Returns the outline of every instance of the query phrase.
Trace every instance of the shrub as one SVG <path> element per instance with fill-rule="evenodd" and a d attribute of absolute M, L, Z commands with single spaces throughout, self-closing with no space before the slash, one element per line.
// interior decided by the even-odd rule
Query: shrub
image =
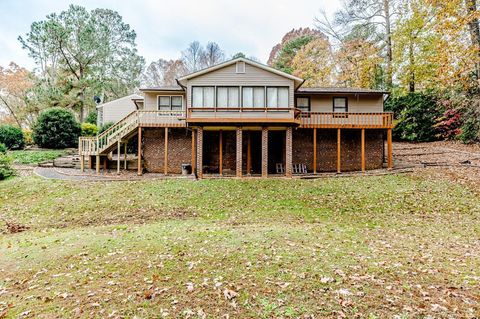
<path fill-rule="evenodd" d="M 0 180 L 3 180 L 9 177 L 14 175 L 15 171 L 14 170 L 11 166 L 12 162 L 12 158 L 5 154 L 0 154 Z"/>
<path fill-rule="evenodd" d="M 1 154 L 5 155 L 7 151 L 7 149 L 5 145 L 6 144 L 0 143 L 0 156 Z"/>
<path fill-rule="evenodd" d="M 41 147 L 52 148 L 59 149 L 57 148 L 75 147 L 78 143 L 78 138 L 81 132 L 80 124 L 77 122 L 73 114 L 68 110 L 61 108 L 50 108 L 41 113 L 33 129 L 33 138 L 36 144 Z"/>
<path fill-rule="evenodd" d="M 447 109 L 440 118 L 437 119 L 437 123 L 435 124 L 435 128 L 437 132 L 436 136 L 439 138 L 448 139 L 453 139 L 457 137 L 461 132 L 462 120 L 462 114 L 458 110 L 454 109 Z"/>
<path fill-rule="evenodd" d="M 9 149 L 23 149 L 25 145 L 24 136 L 22 131 L 20 128 L 10 125 L 0 125 L 0 143 L 3 143 Z"/>
<path fill-rule="evenodd" d="M 85 123 L 89 123 L 92 124 L 97 125 L 97 110 L 93 110 L 89 112 L 85 120 Z"/>
<path fill-rule="evenodd" d="M 468 117 L 465 121 L 461 128 L 461 132 L 459 135 L 459 139 L 464 143 L 471 143 L 476 141 L 480 139 L 480 125 L 479 120 L 473 117 Z"/>
<path fill-rule="evenodd" d="M 95 124 L 87 123 L 82 123 L 81 126 L 81 135 L 84 136 L 94 136 L 98 133 L 98 129 L 96 125 Z"/>
<path fill-rule="evenodd" d="M 33 139 L 32 132 L 31 130 L 23 130 L 24 140 L 26 145 L 29 146 L 34 145 L 34 143 Z"/>
<path fill-rule="evenodd" d="M 115 124 L 112 122 L 107 122 L 103 124 L 98 132 L 98 134 L 100 134 L 107 130 L 109 128 Z"/>
<path fill-rule="evenodd" d="M 436 98 L 434 95 L 423 93 L 410 93 L 406 95 L 393 98 L 390 102 L 391 106 L 391 109 L 399 110 L 398 122 L 393 131 L 394 137 L 397 139 L 418 142 L 432 141 L 436 139 L 436 131 L 434 126 L 437 120 L 442 114 L 437 104 Z"/>

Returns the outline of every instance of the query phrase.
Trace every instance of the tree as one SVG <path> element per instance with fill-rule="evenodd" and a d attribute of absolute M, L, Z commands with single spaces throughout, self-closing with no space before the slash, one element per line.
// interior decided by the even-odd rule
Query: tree
<path fill-rule="evenodd" d="M 46 86 L 47 90 L 65 90 L 72 100 L 70 106 L 79 110 L 81 122 L 89 106 L 93 106 L 93 95 L 101 95 L 104 101 L 110 98 L 124 95 L 134 88 L 138 84 L 136 80 L 143 69 L 144 61 L 137 53 L 135 41 L 136 35 L 129 25 L 123 22 L 122 18 L 117 12 L 106 9 L 95 9 L 89 12 L 85 8 L 80 6 L 70 5 L 69 9 L 62 12 L 58 15 L 54 13 L 47 16 L 46 21 L 34 22 L 29 33 L 19 39 L 23 46 L 35 60 L 42 70 L 42 84 Z"/>
<path fill-rule="evenodd" d="M 393 19 L 396 9 L 396 0 L 345 0 L 343 4 L 343 8 L 336 13 L 333 22 L 328 19 L 324 12 L 322 16 L 315 19 L 319 30 L 331 36 L 341 42 L 347 33 L 355 26 L 363 28 L 372 28 L 378 37 L 382 37 L 385 54 L 386 72 L 386 84 L 387 88 L 392 88 L 393 84 L 393 50 L 392 37 Z"/>
<path fill-rule="evenodd" d="M 199 70 L 204 67 L 205 58 L 205 53 L 204 49 L 198 41 L 193 41 L 195 42 L 190 43 L 186 50 L 182 51 L 182 60 L 186 67 L 189 72 L 194 72 Z"/>
<path fill-rule="evenodd" d="M 225 55 L 217 43 L 213 42 L 209 42 L 206 46 L 204 53 L 203 60 L 203 64 L 207 67 L 213 66 L 220 63 L 225 61 Z"/>
<path fill-rule="evenodd" d="M 13 117 L 18 126 L 21 127 L 26 123 L 27 127 L 32 119 L 31 111 L 28 107 L 28 94 L 34 83 L 32 74 L 24 68 L 23 68 L 12 62 L 11 62 L 7 68 L 0 67 L 0 105 L 3 105 L 7 109 L 9 114 Z"/>
<path fill-rule="evenodd" d="M 159 86 L 172 86 L 176 84 L 176 79 L 188 73 L 188 71 L 183 61 L 181 60 L 168 60 L 160 59 L 151 63 L 146 69 L 141 78 L 141 84 L 144 86 L 154 87 Z"/>
<path fill-rule="evenodd" d="M 235 54 L 232 56 L 232 59 L 242 58 L 246 58 L 246 56 L 243 52 L 239 52 Z"/>
<path fill-rule="evenodd" d="M 334 79 L 333 79 L 335 64 L 332 49 L 327 39 L 319 38 L 311 41 L 300 49 L 293 58 L 292 63 L 293 74 L 304 79 L 305 81 L 304 86 L 310 87 L 319 86 L 332 86 Z"/>

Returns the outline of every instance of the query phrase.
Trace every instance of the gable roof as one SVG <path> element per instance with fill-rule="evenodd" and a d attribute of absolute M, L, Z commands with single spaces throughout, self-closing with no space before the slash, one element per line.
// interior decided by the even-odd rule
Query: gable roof
<path fill-rule="evenodd" d="M 142 88 L 139 90 L 143 92 L 156 91 L 184 91 L 184 88 L 180 86 L 159 86 L 157 87 L 150 87 Z"/>
<path fill-rule="evenodd" d="M 111 105 L 115 105 L 122 102 L 129 103 L 127 102 L 132 102 L 132 100 L 143 100 L 143 96 L 136 94 L 130 94 L 132 95 L 125 96 L 118 99 L 113 100 L 108 102 L 102 103 L 96 106 L 96 108 L 98 108 Z"/>
<path fill-rule="evenodd" d="M 204 74 L 209 73 L 214 71 L 236 63 L 240 61 L 245 62 L 245 63 L 259 68 L 278 75 L 292 80 L 294 81 L 295 85 L 294 84 L 295 89 L 301 86 L 304 80 L 300 78 L 284 72 L 258 62 L 245 58 L 240 57 L 240 58 L 233 59 L 195 72 L 189 74 L 181 77 L 176 80 L 183 85 L 185 80 L 186 80 L 200 76 Z"/>

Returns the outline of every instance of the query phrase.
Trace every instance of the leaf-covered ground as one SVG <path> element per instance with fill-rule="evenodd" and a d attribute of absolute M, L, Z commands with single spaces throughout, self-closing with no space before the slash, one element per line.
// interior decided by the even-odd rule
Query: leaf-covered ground
<path fill-rule="evenodd" d="M 4 232 L 0 237 L 0 318 L 37 317 L 185 318 L 339 318 L 415 318 L 429 316 L 433 318 L 472 318 L 480 316 L 480 198 L 473 188 L 425 173 L 421 174 L 303 180 L 183 180 L 85 183 L 44 180 L 37 177 L 19 177 L 0 183 L 0 219 L 7 223 L 29 227 L 26 231 L 15 233 Z"/>

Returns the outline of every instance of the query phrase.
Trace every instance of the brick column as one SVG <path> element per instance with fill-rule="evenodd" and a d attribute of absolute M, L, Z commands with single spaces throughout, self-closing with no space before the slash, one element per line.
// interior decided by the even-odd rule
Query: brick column
<path fill-rule="evenodd" d="M 236 133 L 236 176 L 238 177 L 242 177 L 242 138 L 243 132 L 242 128 L 238 127 L 237 126 Z"/>
<path fill-rule="evenodd" d="M 286 162 L 285 175 L 288 177 L 292 177 L 292 127 L 288 127 L 286 130 L 286 148 Z"/>
<path fill-rule="evenodd" d="M 197 162 L 197 174 L 199 178 L 202 178 L 203 176 L 203 129 L 202 127 L 198 127 L 197 132 Z"/>
<path fill-rule="evenodd" d="M 268 175 L 268 129 L 264 126 L 262 129 L 262 161 L 261 165 L 262 177 L 267 177 Z"/>

